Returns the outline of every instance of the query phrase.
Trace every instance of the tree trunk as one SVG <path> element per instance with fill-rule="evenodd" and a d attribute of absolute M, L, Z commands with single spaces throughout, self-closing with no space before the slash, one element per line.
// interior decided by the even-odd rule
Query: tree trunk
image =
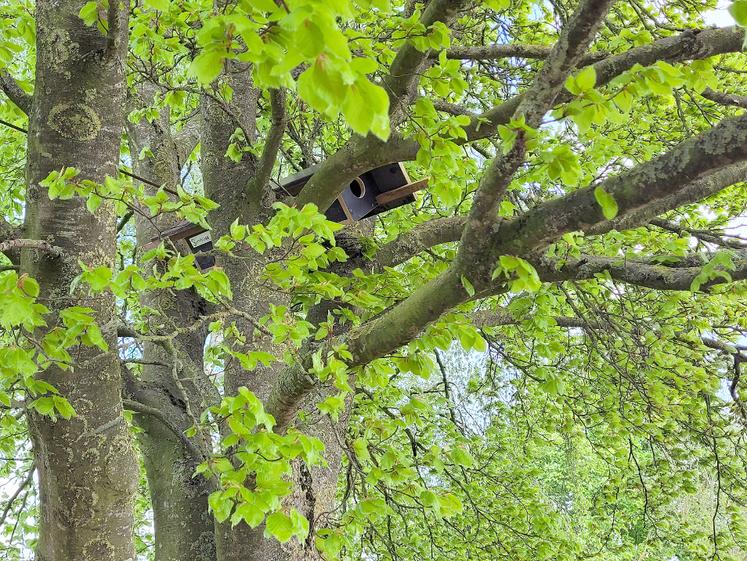
<path fill-rule="evenodd" d="M 209 484 L 203 477 L 193 477 L 200 460 L 163 421 L 147 413 L 137 413 L 134 419 L 143 430 L 138 435 L 148 482 L 154 521 L 155 561 L 215 561 L 215 546 L 213 518 L 208 509 Z M 159 345 L 146 342 L 143 347 L 143 366 L 140 380 L 146 390 L 137 395 L 144 404 L 158 410 L 180 432 L 195 424 L 187 410 L 187 400 L 194 415 L 199 415 L 209 404 L 211 382 L 204 377 L 203 350 L 205 335 L 204 329 L 177 338 L 173 341 L 179 357 L 171 356 Z M 181 162 L 176 144 L 169 129 L 169 119 L 167 114 L 152 123 L 145 120 L 127 126 L 136 174 L 155 183 L 175 188 L 179 182 Z M 193 323 L 204 311 L 202 301 L 193 290 L 149 292 L 144 298 L 143 305 L 159 310 L 162 315 L 154 321 L 165 324 L 163 331 Z M 167 216 L 153 221 L 137 216 L 137 240 L 141 247 L 158 234 L 156 227 L 166 229 L 174 219 Z M 190 364 L 189 370 L 196 383 L 185 382 L 181 385 L 187 393 L 186 402 L 175 382 L 173 372 L 168 365 L 175 360 Z M 136 156 L 147 146 L 153 155 L 141 160 Z M 208 446 L 193 439 L 206 458 L 209 453 Z M 149 103 L 153 92 L 142 91 L 145 104 Z M 155 191 L 155 187 L 145 185 L 146 191 Z"/>
<path fill-rule="evenodd" d="M 126 44 L 128 2 L 121 3 L 121 10 L 110 24 L 112 36 L 109 40 L 94 27 L 86 27 L 77 15 L 85 0 L 62 2 L 39 1 L 36 5 L 37 35 L 36 91 L 30 117 L 27 178 L 28 184 L 26 234 L 33 239 L 50 240 L 65 252 L 57 259 L 27 251 L 22 254 L 22 271 L 38 279 L 53 315 L 68 306 L 77 305 L 92 307 L 110 351 L 104 352 L 93 346 L 74 351 L 76 361 L 72 372 L 51 367 L 40 376 L 55 386 L 70 402 L 78 414 L 69 421 L 31 414 L 29 418 L 39 478 L 40 519 L 37 561 L 122 561 L 134 558 L 132 499 L 138 481 L 138 468 L 132 449 L 129 430 L 123 417 L 114 318 L 114 296 L 105 293 L 94 298 L 69 294 L 72 281 L 80 273 L 79 260 L 89 266 L 114 266 L 116 251 L 116 218 L 113 208 L 104 204 L 94 216 L 87 212 L 84 199 L 50 201 L 45 189 L 38 184 L 52 171 L 69 165 L 80 169 L 80 177 L 100 181 L 108 174 L 115 175 L 120 153 L 120 141 L 123 122 L 124 66 L 122 43 Z"/>

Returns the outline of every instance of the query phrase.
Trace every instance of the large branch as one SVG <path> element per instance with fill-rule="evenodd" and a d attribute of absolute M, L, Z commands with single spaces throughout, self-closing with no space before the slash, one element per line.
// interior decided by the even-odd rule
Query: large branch
<path fill-rule="evenodd" d="M 270 179 L 274 164 L 275 164 L 287 123 L 287 116 L 285 104 L 285 92 L 281 89 L 270 90 L 271 123 L 257 167 L 256 173 L 247 186 L 247 193 L 251 200 L 259 200 L 264 192 Z"/>
<path fill-rule="evenodd" d="M 673 176 L 667 188 L 667 171 L 662 176 L 654 170 L 667 169 L 666 163 L 681 162 L 685 168 L 688 158 L 701 162 L 710 158 L 697 152 L 704 145 L 717 150 L 719 139 L 747 151 L 747 138 L 739 138 L 738 130 L 747 137 L 746 117 L 727 121 L 659 158 L 608 181 L 618 186 L 614 189 L 607 183 L 602 184 L 615 193 L 632 191 L 620 199 L 645 201 L 654 199 L 664 193 L 663 199 L 677 205 L 699 200 L 744 179 L 745 162 L 729 166 L 688 183 Z M 393 350 L 417 336 L 427 324 L 435 320 L 445 311 L 471 298 L 462 284 L 461 276 L 450 267 L 445 273 L 416 290 L 413 294 L 377 318 L 352 331 L 345 340 L 354 356 L 352 365 L 364 364 Z M 571 279 L 590 278 L 606 269 L 616 279 L 641 286 L 669 290 L 688 290 L 694 277 L 702 271 L 701 267 L 669 268 L 649 263 L 636 262 L 634 267 L 620 267 L 620 259 L 589 257 L 584 260 L 568 261 L 561 270 L 537 261 L 541 278 L 548 282 Z M 583 189 L 580 197 L 574 193 L 539 206 L 528 214 L 534 214 L 531 220 L 541 227 L 545 221 L 549 227 L 558 222 L 567 224 L 580 221 L 589 212 L 587 207 L 574 208 L 568 200 L 574 196 L 592 206 L 597 215 L 596 232 L 607 231 L 611 224 L 620 223 L 629 215 L 645 223 L 650 219 L 645 209 L 661 212 L 677 207 L 660 207 L 655 199 L 641 209 L 621 204 L 617 221 L 605 221 L 599 214 L 592 187 Z M 466 217 L 450 217 L 422 224 L 379 250 L 382 265 L 394 265 L 408 257 L 410 253 L 441 243 L 459 241 Z M 307 373 L 310 364 L 296 364 L 281 375 L 269 399 L 268 408 L 282 427 L 290 421 L 299 402 L 318 382 Z M 524 232 L 528 219 L 524 215 L 497 227 L 496 246 L 501 246 L 501 232 L 512 232 L 518 236 Z M 528 236 L 517 239 L 527 252 L 556 239 L 543 236 Z M 744 279 L 747 272 L 747 263 L 742 252 L 735 261 L 738 270 L 731 272 L 733 280 Z M 499 281 L 481 292 L 484 296 L 506 291 L 505 282 Z M 655 185 L 648 194 L 648 185 L 638 182 L 647 176 Z M 704 289 L 721 280 L 716 279 L 703 284 Z M 632 228 L 640 223 L 628 219 L 627 226 Z M 497 257 L 490 257 L 490 263 L 495 264 Z M 682 192 L 691 198 L 685 201 Z M 712 164 L 719 166 L 718 157 Z M 588 230 L 596 231 L 592 223 Z"/>
<path fill-rule="evenodd" d="M 677 267 L 615 257 L 605 257 L 586 255 L 580 258 L 567 260 L 558 268 L 554 262 L 545 259 L 534 264 L 542 281 L 553 282 L 565 280 L 581 280 L 590 279 L 601 273 L 608 273 L 611 278 L 629 284 L 660 290 L 689 291 L 694 279 L 704 271 L 700 266 Z M 716 285 L 747 279 L 747 251 L 734 252 L 734 270 L 728 271 L 729 277 L 719 276 L 708 280 L 700 285 L 699 291 L 705 291 Z"/>
<path fill-rule="evenodd" d="M 26 93 L 8 73 L 4 71 L 0 71 L 0 88 L 10 100 L 12 102 L 27 115 L 30 111 L 31 108 L 32 96 Z"/>
<path fill-rule="evenodd" d="M 704 193 L 718 187 L 706 178 L 714 172 L 747 160 L 747 114 L 739 117 L 724 120 L 711 129 L 680 144 L 670 151 L 623 174 L 612 177 L 604 181 L 542 204 L 516 219 L 500 223 L 493 236 L 493 246 L 488 258 L 495 262 L 500 254 L 523 255 L 539 247 L 543 247 L 557 240 L 565 233 L 573 231 L 598 232 L 612 226 L 604 216 L 594 194 L 595 188 L 602 188 L 615 199 L 618 207 L 618 220 L 623 221 L 627 215 L 635 215 L 644 223 L 654 216 L 648 216 L 647 208 L 661 200 L 680 195 L 685 191 L 700 199 Z M 735 168 L 730 168 L 722 180 L 729 181 Z M 626 227 L 634 227 L 636 223 L 628 223 Z"/>
<path fill-rule="evenodd" d="M 389 74 L 383 78 L 383 85 L 389 95 L 390 103 L 389 114 L 393 121 L 397 122 L 401 119 L 402 111 L 411 101 L 421 74 L 430 62 L 428 53 L 419 51 L 410 41 L 406 41 L 399 49 L 390 67 Z M 420 23 L 427 28 L 438 22 L 446 23 L 452 20 L 464 0 L 430 0 L 420 19 Z"/>
<path fill-rule="evenodd" d="M 656 224 L 655 218 L 667 212 L 688 204 L 695 203 L 711 196 L 747 178 L 747 160 L 725 167 L 696 180 L 674 193 L 656 200 L 642 207 L 618 216 L 613 220 L 601 222 L 588 228 L 586 234 L 599 235 L 615 229 L 621 231 L 641 226 L 650 223 Z M 420 224 L 380 247 L 376 254 L 376 267 L 382 267 L 399 265 L 423 251 L 442 244 L 457 242 L 461 237 L 463 228 L 466 221 L 466 215 L 433 220 Z M 522 215 L 514 220 L 524 220 Z M 726 244 L 732 247 L 737 247 L 733 244 Z"/>
<path fill-rule="evenodd" d="M 521 117 L 529 127 L 538 128 L 543 117 L 552 107 L 570 73 L 577 65 L 593 40 L 614 0 L 585 0 L 579 6 L 561 32 L 557 42 L 515 110 L 514 118 Z M 482 268 L 479 256 L 485 253 L 485 244 L 489 242 L 498 214 L 498 206 L 518 167 L 523 163 L 525 154 L 525 131 L 519 129 L 513 148 L 493 159 L 480 181 L 465 228 L 455 263 L 458 268 L 480 276 L 487 276 Z M 492 263 L 485 268 L 494 269 Z"/>
<path fill-rule="evenodd" d="M 525 44 L 496 44 L 498 45 L 480 46 L 458 46 L 447 49 L 446 53 L 447 59 L 466 60 L 498 60 L 508 58 L 546 59 L 552 51 L 552 46 Z M 591 64 L 608 57 L 609 53 L 599 51 L 600 52 L 585 53 L 580 62 L 582 64 Z"/>

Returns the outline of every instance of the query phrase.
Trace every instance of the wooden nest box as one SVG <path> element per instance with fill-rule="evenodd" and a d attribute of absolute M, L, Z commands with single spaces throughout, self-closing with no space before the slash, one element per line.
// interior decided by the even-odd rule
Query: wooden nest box
<path fill-rule="evenodd" d="M 354 179 L 343 191 L 324 214 L 331 221 L 346 224 L 414 202 L 414 193 L 426 187 L 428 179 L 415 182 L 411 182 L 401 163 L 395 163 L 373 169 Z M 213 246 L 210 232 L 200 226 L 184 221 L 162 232 L 144 245 L 143 249 L 147 250 L 158 245 L 162 240 L 169 239 L 181 253 L 199 253 L 211 251 Z M 317 170 L 319 166 L 313 166 L 281 180 L 275 188 L 277 195 L 296 196 Z M 196 255 L 196 261 L 202 270 L 211 268 L 215 263 L 215 258 L 211 255 Z"/>
<path fill-rule="evenodd" d="M 355 221 L 411 203 L 415 201 L 413 194 L 427 185 L 427 179 L 412 183 L 402 163 L 394 163 L 370 170 L 355 178 L 341 193 L 325 214 L 329 220 L 341 223 L 347 223 Z M 281 180 L 278 189 L 291 196 L 296 196 L 317 170 L 319 166 L 312 166 Z"/>

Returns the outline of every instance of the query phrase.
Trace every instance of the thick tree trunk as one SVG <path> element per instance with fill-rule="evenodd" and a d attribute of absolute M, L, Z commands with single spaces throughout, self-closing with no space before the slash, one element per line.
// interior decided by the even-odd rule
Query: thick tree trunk
<path fill-rule="evenodd" d="M 30 424 L 39 478 L 40 516 L 37 561 L 121 561 L 134 558 L 132 499 L 138 479 L 138 469 L 122 409 L 119 366 L 113 318 L 115 306 L 113 296 L 104 294 L 91 298 L 70 294 L 71 281 L 80 273 L 78 260 L 89 266 L 114 266 L 116 251 L 116 217 L 112 208 L 104 204 L 94 216 L 87 212 L 84 200 L 50 201 L 45 189 L 38 184 L 52 171 L 71 165 L 81 170 L 81 177 L 101 181 L 105 175 L 116 175 L 123 119 L 124 69 L 122 42 L 126 43 L 127 1 L 110 25 L 112 36 L 109 41 L 95 28 L 86 27 L 77 15 L 86 1 L 36 2 L 37 40 L 36 91 L 30 118 L 26 231 L 30 238 L 53 241 L 65 254 L 55 259 L 26 251 L 22 256 L 22 271 L 38 279 L 52 313 L 76 304 L 93 308 L 110 350 L 85 347 L 75 352 L 76 363 L 72 372 L 51 368 L 40 375 L 59 389 L 76 410 L 77 416 L 68 421 L 30 414 Z"/>
<path fill-rule="evenodd" d="M 284 501 L 285 508 L 295 508 L 309 519 L 310 531 L 308 539 L 301 543 L 294 539 L 285 544 L 263 536 L 264 524 L 253 530 L 243 523 L 233 528 L 228 524 L 216 524 L 216 545 L 218 561 L 261 561 L 318 559 L 314 544 L 315 531 L 325 523 L 333 508 L 342 455 L 341 441 L 345 438 L 334 431 L 344 431 L 346 419 L 334 424 L 315 410 L 319 395 L 309 396 L 302 405 L 307 423 L 297 427 L 307 434 L 318 438 L 325 444 L 328 467 L 308 468 L 300 459 L 293 464 L 293 494 Z M 272 192 L 248 193 L 247 187 L 255 172 L 254 159 L 248 154 L 238 164 L 225 157 L 231 135 L 238 125 L 236 118 L 242 121 L 242 127 L 253 136 L 256 107 L 256 92 L 252 89 L 248 74 L 229 69 L 229 82 L 234 90 L 230 115 L 210 97 L 203 97 L 202 112 L 204 118 L 201 151 L 202 176 L 206 195 L 222 206 L 209 216 L 216 238 L 228 232 L 232 222 L 238 218 L 241 223 L 251 224 L 270 219 L 274 198 Z M 228 258 L 218 261 L 230 279 L 234 297 L 233 305 L 257 319 L 269 312 L 270 305 L 288 305 L 289 301 L 280 293 L 266 286 L 262 278 L 264 266 L 273 255 L 258 255 L 248 252 L 240 259 Z M 237 360 L 227 360 L 224 372 L 224 390 L 227 395 L 235 394 L 240 386 L 246 386 L 266 404 L 271 391 L 285 364 L 279 363 L 248 372 L 242 369 Z M 246 337 L 250 348 L 259 343 L 251 341 L 253 326 L 245 320 L 237 320 L 237 325 Z M 261 340 L 261 348 L 282 357 L 283 349 L 272 347 L 269 341 Z M 328 305 L 322 304 L 313 316 L 325 321 Z M 370 229 L 370 225 L 358 226 Z"/>
<path fill-rule="evenodd" d="M 208 509 L 209 484 L 203 477 L 193 477 L 200 460 L 162 420 L 144 412 L 135 416 L 137 423 L 143 430 L 138 436 L 145 467 L 154 519 L 155 561 L 215 561 L 215 546 L 213 518 Z M 203 375 L 203 361 L 204 329 L 176 338 L 174 344 L 179 356 L 171 356 L 159 345 L 145 342 L 143 349 L 143 363 L 141 380 L 146 390 L 136 397 L 168 418 L 172 426 L 182 432 L 194 424 L 181 391 L 186 390 L 190 411 L 196 416 L 210 404 L 210 383 Z M 134 163 L 136 174 L 153 182 L 175 188 L 179 181 L 181 162 L 177 147 L 169 129 L 168 114 L 153 123 L 146 121 L 128 125 L 131 151 L 134 157 L 147 147 L 153 155 L 142 160 L 136 159 Z M 162 314 L 156 321 L 165 323 L 163 331 L 193 323 L 204 312 L 202 300 L 191 289 L 177 292 L 167 291 L 146 294 L 143 304 L 159 310 Z M 137 243 L 142 246 L 158 234 L 156 227 L 163 229 L 171 225 L 167 219 L 148 220 L 137 216 Z M 173 370 L 168 365 L 176 360 L 189 363 L 193 384 L 186 379 L 181 389 L 175 384 Z M 195 440 L 195 446 L 207 457 L 209 448 Z M 146 104 L 152 97 L 152 92 L 142 92 Z M 155 191 L 154 187 L 146 185 L 146 191 Z"/>

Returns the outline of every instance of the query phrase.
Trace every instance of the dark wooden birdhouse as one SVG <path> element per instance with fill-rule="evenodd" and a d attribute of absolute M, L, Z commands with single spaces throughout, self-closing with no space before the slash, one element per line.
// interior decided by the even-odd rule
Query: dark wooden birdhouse
<path fill-rule="evenodd" d="M 370 170 L 353 180 L 343 191 L 325 213 L 329 220 L 340 223 L 349 223 L 414 202 L 414 193 L 427 185 L 427 179 L 412 183 L 401 163 L 394 163 Z M 204 255 L 213 248 L 210 232 L 200 226 L 185 221 L 165 230 L 158 236 L 153 238 L 144 246 L 146 250 L 156 246 L 163 240 L 169 239 L 181 253 L 197 253 L 196 261 L 203 271 L 215 265 L 215 258 L 211 255 Z M 279 195 L 296 196 L 317 170 L 319 166 L 313 166 L 281 180 L 275 188 Z"/>
<path fill-rule="evenodd" d="M 370 170 L 355 178 L 342 192 L 326 212 L 327 218 L 336 222 L 345 223 L 359 220 L 415 201 L 413 194 L 427 185 L 427 179 L 412 183 L 402 163 L 393 163 Z M 317 170 L 319 166 L 313 166 L 281 180 L 279 189 L 287 195 L 296 196 Z"/>
<path fill-rule="evenodd" d="M 179 252 L 183 254 L 193 253 L 197 254 L 195 260 L 201 270 L 209 269 L 215 265 L 215 256 L 203 254 L 212 250 L 213 245 L 210 232 L 201 226 L 185 221 L 177 224 L 161 232 L 159 236 L 152 238 L 148 243 L 143 246 L 143 250 L 148 250 L 160 244 L 162 240 L 168 239 Z"/>

